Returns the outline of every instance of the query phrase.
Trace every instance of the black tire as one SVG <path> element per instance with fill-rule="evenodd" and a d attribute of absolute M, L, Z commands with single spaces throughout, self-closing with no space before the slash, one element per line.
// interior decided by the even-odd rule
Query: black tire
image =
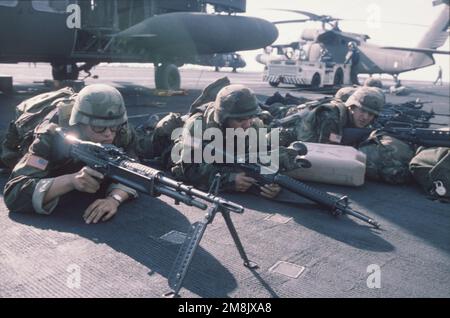
<path fill-rule="evenodd" d="M 279 86 L 280 82 L 278 81 L 276 82 L 269 82 L 269 84 L 270 86 L 275 88 Z"/>
<path fill-rule="evenodd" d="M 163 64 L 155 69 L 155 85 L 157 89 L 168 90 L 179 90 L 180 88 L 181 80 L 179 71 L 176 65 L 172 64 Z"/>
<path fill-rule="evenodd" d="M 53 64 L 52 62 L 52 75 L 54 80 L 60 80 L 58 81 L 67 80 L 77 80 L 79 76 L 79 71 L 77 66 L 75 63 L 69 64 Z"/>
<path fill-rule="evenodd" d="M 1 77 L 0 75 L 0 92 L 4 93 L 6 95 L 12 95 L 14 90 L 13 87 L 13 78 L 8 76 Z M 3 138 L 0 138 L 0 140 L 3 140 Z"/>
<path fill-rule="evenodd" d="M 342 86 L 344 81 L 344 76 L 343 71 L 340 67 L 336 72 L 334 77 L 334 81 L 333 82 L 334 86 Z"/>
<path fill-rule="evenodd" d="M 311 88 L 312 88 L 316 89 L 320 87 L 321 82 L 321 78 L 319 74 L 317 73 L 315 73 L 312 79 L 311 84 Z"/>

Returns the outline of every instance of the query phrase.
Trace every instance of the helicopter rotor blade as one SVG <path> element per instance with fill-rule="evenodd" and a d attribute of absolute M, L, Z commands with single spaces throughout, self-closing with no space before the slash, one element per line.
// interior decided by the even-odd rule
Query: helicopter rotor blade
<path fill-rule="evenodd" d="M 382 20 L 381 19 L 380 24 L 384 24 L 403 25 L 409 26 L 424 27 L 429 27 L 429 25 L 419 24 L 411 23 L 407 23 L 391 21 L 384 21 Z M 346 21 L 363 23 L 367 23 L 367 19 L 350 19 L 344 18 L 340 20 Z"/>
<path fill-rule="evenodd" d="M 291 12 L 293 13 L 302 14 L 308 17 L 313 20 L 321 20 L 322 17 L 313 13 L 305 11 L 298 10 L 286 9 L 269 9 L 272 10 L 287 12 Z"/>
<path fill-rule="evenodd" d="M 271 22 L 276 25 L 279 24 L 297 23 L 301 23 L 311 21 L 311 19 L 298 19 L 294 20 L 284 20 Z"/>

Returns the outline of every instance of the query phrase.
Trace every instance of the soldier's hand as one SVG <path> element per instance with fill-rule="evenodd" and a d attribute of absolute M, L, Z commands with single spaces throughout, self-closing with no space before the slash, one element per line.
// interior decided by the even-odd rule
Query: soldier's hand
<path fill-rule="evenodd" d="M 99 199 L 93 202 L 85 211 L 83 218 L 87 224 L 93 223 L 97 223 L 101 220 L 102 221 L 106 221 L 108 220 L 117 213 L 119 204 L 118 202 L 111 198 L 107 198 L 103 199 Z"/>
<path fill-rule="evenodd" d="M 239 192 L 246 192 L 255 182 L 256 184 L 256 180 L 252 178 L 245 175 L 245 173 L 240 173 L 238 174 L 237 174 L 234 181 L 235 183 L 235 190 Z"/>
<path fill-rule="evenodd" d="M 83 167 L 80 171 L 74 174 L 72 179 L 72 183 L 75 189 L 82 192 L 95 193 L 99 190 L 101 181 L 104 176 L 99 172 L 89 167 Z"/>
<path fill-rule="evenodd" d="M 279 193 L 281 191 L 281 187 L 277 184 L 267 184 L 261 187 L 260 186 L 261 191 L 260 194 L 264 197 L 271 199 L 275 198 Z"/>

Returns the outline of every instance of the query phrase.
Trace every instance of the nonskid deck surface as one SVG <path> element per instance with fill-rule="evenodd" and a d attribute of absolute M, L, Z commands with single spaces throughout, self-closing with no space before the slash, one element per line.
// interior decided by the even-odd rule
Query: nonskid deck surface
<path fill-rule="evenodd" d="M 260 266 L 254 272 L 244 267 L 220 214 L 208 228 L 181 291 L 182 297 L 450 297 L 450 205 L 428 200 L 417 186 L 394 186 L 368 181 L 363 187 L 357 188 L 315 184 L 319 189 L 350 196 L 352 207 L 382 223 L 382 230 L 375 230 L 348 216 L 336 218 L 311 203 L 292 205 L 275 202 L 244 194 L 224 195 L 229 199 L 246 207 L 244 215 L 233 214 L 232 218 L 249 258 Z M 9 214 L 2 200 L 0 204 L 0 297 L 159 297 L 169 290 L 167 279 L 179 247 L 177 243 L 190 224 L 203 217 L 202 211 L 182 205 L 176 205 L 167 197 L 152 198 L 143 196 L 138 200 L 125 204 L 112 221 L 97 225 L 85 225 L 80 216 L 92 199 L 85 195 L 73 194 L 63 199 L 60 206 L 52 216 Z M 247 85 L 263 100 L 277 91 L 310 97 L 321 97 L 318 93 L 299 92 L 288 87 L 270 88 L 259 73 L 218 73 L 207 71 L 181 69 L 182 87 L 188 90 L 188 96 L 155 97 L 147 87 L 153 87 L 152 72 L 146 68 L 98 67 L 95 72 L 101 79 L 88 79 L 87 83 L 103 82 L 113 84 L 121 90 L 125 98 L 130 116 L 167 111 L 185 112 L 204 86 L 221 76 L 229 76 L 232 82 Z M 35 68 L 21 64 L 1 67 L 1 73 L 14 75 L 16 93 L 9 97 L 0 94 L 0 128 L 5 129 L 14 115 L 14 106 L 20 101 L 44 90 L 44 84 L 32 82 L 50 77 L 50 67 L 38 64 Z M 434 102 L 425 106 L 439 113 L 449 113 L 449 85 L 434 87 L 431 83 L 402 81 L 414 90 L 410 96 L 387 96 L 389 102 L 400 102 L 419 98 Z M 450 118 L 435 118 L 443 124 Z M 2 187 L 8 177 L 2 176 L 0 182 Z"/>

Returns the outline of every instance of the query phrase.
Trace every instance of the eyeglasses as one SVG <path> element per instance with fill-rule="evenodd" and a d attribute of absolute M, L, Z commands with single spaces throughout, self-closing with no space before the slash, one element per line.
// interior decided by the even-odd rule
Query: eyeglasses
<path fill-rule="evenodd" d="M 109 127 L 97 126 L 90 125 L 91 130 L 99 134 L 104 133 L 108 128 L 111 132 L 116 133 L 122 126 L 123 125 Z"/>

